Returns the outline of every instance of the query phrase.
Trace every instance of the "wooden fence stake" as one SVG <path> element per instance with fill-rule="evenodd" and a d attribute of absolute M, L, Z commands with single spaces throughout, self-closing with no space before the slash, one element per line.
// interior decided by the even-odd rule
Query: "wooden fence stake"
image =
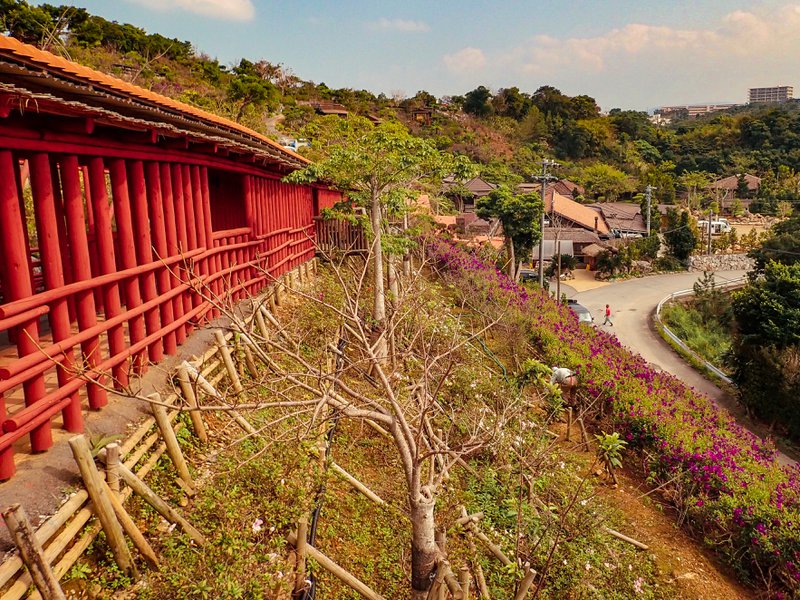
<path fill-rule="evenodd" d="M 109 496 L 96 468 L 87 440 L 82 434 L 69 439 L 69 443 L 78 466 L 88 493 L 93 503 L 95 513 L 100 521 L 110 548 L 121 571 L 132 578 L 138 578 L 138 574 L 129 550 L 124 538 L 121 526 L 115 515 Z M 125 467 L 120 463 L 119 470 L 123 475 Z"/>
<path fill-rule="evenodd" d="M 631 544 L 638 548 L 642 550 L 648 550 L 649 546 L 633 538 L 627 536 L 617 531 L 604 526 L 602 529 L 603 531 L 616 538 Z"/>
<path fill-rule="evenodd" d="M 573 411 L 572 407 L 567 407 L 567 424 L 566 435 L 565 439 L 568 443 L 570 441 L 573 418 Z"/>
<path fill-rule="evenodd" d="M 118 469 L 120 462 L 120 447 L 118 443 L 114 442 L 109 444 L 105 447 L 107 459 L 106 460 L 106 481 L 109 487 L 113 492 L 118 493 L 120 492 L 120 481 Z"/>
<path fill-rule="evenodd" d="M 381 595 L 377 593 L 331 559 L 311 545 L 306 545 L 305 550 L 306 554 L 315 561 L 322 567 L 350 587 L 369 600 L 385 600 Z M 291 545 L 296 546 L 297 542 L 297 536 L 295 532 L 292 532 L 286 537 Z"/>
<path fill-rule="evenodd" d="M 209 395 L 215 398 L 222 399 L 222 396 L 204 376 L 192 365 L 185 361 L 183 365 L 187 372 L 189 377 L 196 382 L 199 388 Z M 231 409 L 229 411 L 234 420 L 244 431 L 253 436 L 258 435 L 258 431 L 239 413 L 235 410 Z"/>
<path fill-rule="evenodd" d="M 578 417 L 577 420 L 580 428 L 582 440 L 585 447 L 587 451 L 591 450 L 589 440 L 584 424 L 582 417 Z"/>
<path fill-rule="evenodd" d="M 201 546 L 206 545 L 207 542 L 203 535 L 197 530 L 184 518 L 174 509 L 161 498 L 148 486 L 123 464 L 120 464 L 120 474 L 123 479 L 130 488 L 147 502 L 166 519 L 172 523 L 176 523 L 196 542 Z"/>
<path fill-rule="evenodd" d="M 45 600 L 65 600 L 65 596 L 49 564 L 45 559 L 42 546 L 36 538 L 29 520 L 23 508 L 19 504 L 15 504 L 3 511 L 3 516 L 10 532 L 19 550 L 22 560 L 30 573 L 36 587 Z"/>
<path fill-rule="evenodd" d="M 253 355 L 252 350 L 248 344 L 244 342 L 243 347 L 245 358 L 245 363 L 249 372 L 251 377 L 255 379 L 259 379 L 259 373 L 256 364 L 255 359 Z"/>
<path fill-rule="evenodd" d="M 234 390 L 236 394 L 241 394 L 244 390 L 235 367 L 231 353 L 222 331 L 218 329 L 214 331 L 215 341 Z"/>
<path fill-rule="evenodd" d="M 471 529 L 466 529 L 466 538 L 470 552 L 470 561 L 472 564 L 475 571 L 475 577 L 478 589 L 478 593 L 479 597 L 489 600 L 490 598 L 487 585 L 485 579 L 482 568 L 477 558 L 477 551 L 473 536 Z M 460 510 L 463 518 L 468 517 L 467 512 L 465 507 L 461 505 Z"/>
<path fill-rule="evenodd" d="M 192 478 L 178 442 L 176 435 L 173 429 L 165 407 L 161 404 L 155 403 L 151 403 L 151 409 L 166 446 L 167 452 L 175 467 L 181 479 L 192 489 L 194 486 Z M 157 392 L 147 397 L 161 403 L 161 396 Z"/>
<path fill-rule="evenodd" d="M 255 313 L 255 317 L 256 323 L 261 334 L 264 340 L 269 339 L 269 331 L 267 327 L 263 316 L 266 311 L 265 307 L 260 307 Z"/>
<path fill-rule="evenodd" d="M 443 565 L 440 561 L 436 573 L 435 578 L 430 587 L 426 600 L 438 600 L 440 596 L 440 593 L 445 586 L 444 584 L 445 574 Z"/>
<path fill-rule="evenodd" d="M 161 569 L 156 555 L 152 548 L 125 509 L 121 501 L 116 494 L 111 491 L 107 483 L 101 480 L 101 484 L 107 488 L 108 495 L 115 513 L 123 529 L 151 568 L 157 571 Z"/>
<path fill-rule="evenodd" d="M 527 571 L 524 577 L 520 583 L 517 593 L 515 596 L 515 600 L 524 600 L 532 584 L 536 574 L 534 570 L 527 566 Z"/>
<path fill-rule="evenodd" d="M 470 590 L 471 582 L 471 578 L 470 574 L 469 569 L 466 565 L 463 565 L 460 570 L 459 577 L 459 582 L 462 592 L 463 596 L 463 600 L 470 600 L 471 594 Z"/>
<path fill-rule="evenodd" d="M 180 365 L 177 370 L 179 385 L 189 407 L 189 414 L 196 434 L 199 440 L 204 443 L 208 442 L 208 435 L 202 417 L 194 390 L 189 378 L 188 372 L 184 365 Z"/>
<path fill-rule="evenodd" d="M 298 522 L 298 528 L 296 548 L 296 554 L 297 556 L 294 591 L 298 595 L 306 586 L 306 555 L 308 528 L 308 519 L 305 517 L 301 517 Z"/>

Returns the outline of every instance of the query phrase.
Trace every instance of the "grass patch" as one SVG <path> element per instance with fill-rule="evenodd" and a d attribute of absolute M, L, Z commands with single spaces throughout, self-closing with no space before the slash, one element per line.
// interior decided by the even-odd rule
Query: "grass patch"
<path fill-rule="evenodd" d="M 678 302 L 665 305 L 660 315 L 663 322 L 682 340 L 695 352 L 712 364 L 718 367 L 724 366 L 726 357 L 731 348 L 731 333 L 728 325 L 715 319 L 705 319 L 699 310 L 690 305 Z"/>

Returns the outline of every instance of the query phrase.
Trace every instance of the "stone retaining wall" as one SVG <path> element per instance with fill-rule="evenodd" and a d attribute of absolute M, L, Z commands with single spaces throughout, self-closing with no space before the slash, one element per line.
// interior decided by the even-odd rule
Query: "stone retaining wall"
<path fill-rule="evenodd" d="M 689 271 L 714 271 L 737 270 L 751 270 L 755 262 L 745 254 L 724 254 L 726 255 L 696 256 L 690 257 L 689 264 Z"/>

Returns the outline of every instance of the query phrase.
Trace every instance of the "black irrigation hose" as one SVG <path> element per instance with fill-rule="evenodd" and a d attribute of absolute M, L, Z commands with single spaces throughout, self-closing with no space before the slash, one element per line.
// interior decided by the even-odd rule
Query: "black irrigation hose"
<path fill-rule="evenodd" d="M 321 486 L 317 493 L 315 507 L 312 513 L 311 521 L 309 527 L 308 544 L 314 546 L 315 542 L 318 522 L 323 506 L 327 488 L 324 477 Z M 326 472 L 330 462 L 330 458 L 333 439 L 340 420 L 340 415 L 336 414 L 326 435 L 325 461 L 326 465 Z M 316 600 L 317 579 L 315 575 L 312 571 L 309 578 L 310 582 L 310 586 L 303 590 L 302 594 L 299 596 L 299 600 Z M 337 344 L 337 351 L 336 368 L 337 378 L 343 367 L 343 352 L 347 342 L 345 338 L 341 337 Z"/>

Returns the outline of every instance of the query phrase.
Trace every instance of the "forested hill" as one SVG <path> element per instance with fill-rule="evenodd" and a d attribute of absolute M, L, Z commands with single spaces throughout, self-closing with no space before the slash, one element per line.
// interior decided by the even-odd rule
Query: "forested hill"
<path fill-rule="evenodd" d="M 482 165 L 483 177 L 495 183 L 513 183 L 528 179 L 543 156 L 554 156 L 564 164 L 560 175 L 584 185 L 588 192 L 585 201 L 612 200 L 634 196 L 650 183 L 657 188 L 656 200 L 670 204 L 682 192 L 704 190 L 709 182 L 721 176 L 750 173 L 764 178 L 756 208 L 767 213 L 800 201 L 800 107 L 797 103 L 739 108 L 665 126 L 653 125 L 645 112 L 614 109 L 603 115 L 592 96 L 568 96 L 547 84 L 530 93 L 511 87 L 494 91 L 482 86 L 460 95 L 437 98 L 423 90 L 410 97 L 395 97 L 347 88 L 335 89 L 300 78 L 290 67 L 259 57 L 242 58 L 236 65 L 222 65 L 191 43 L 147 32 L 137 26 L 108 21 L 81 8 L 47 5 L 31 6 L 23 0 L 0 0 L 0 20 L 4 33 L 163 94 L 228 117 L 278 139 L 314 136 L 309 124 L 320 117 L 319 104 L 383 120 L 400 119 L 414 134 L 433 139 L 440 148 L 465 154 Z"/>

